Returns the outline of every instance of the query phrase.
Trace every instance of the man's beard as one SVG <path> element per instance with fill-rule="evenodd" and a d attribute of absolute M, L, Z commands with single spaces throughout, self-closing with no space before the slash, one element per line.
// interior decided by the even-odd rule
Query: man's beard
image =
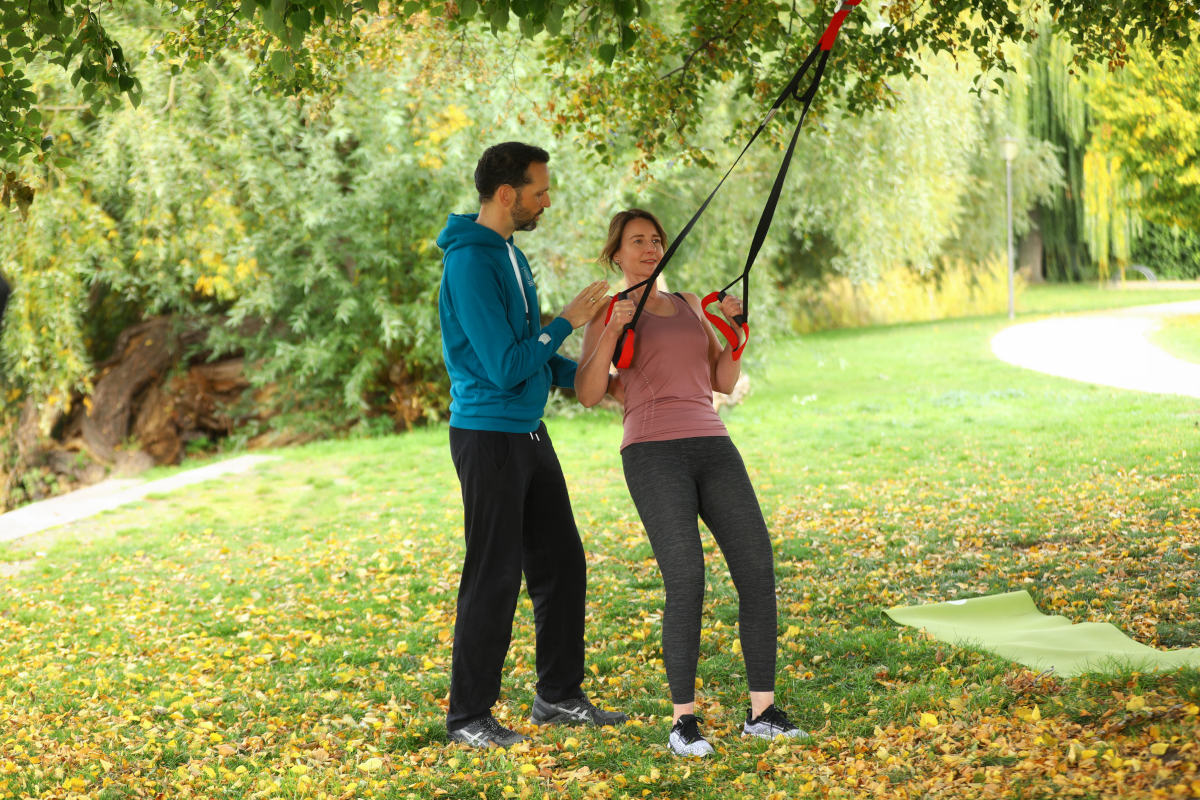
<path fill-rule="evenodd" d="M 533 231 L 536 227 L 541 211 L 529 213 L 515 206 L 514 206 L 511 214 L 514 227 L 514 230 L 525 231 Z"/>

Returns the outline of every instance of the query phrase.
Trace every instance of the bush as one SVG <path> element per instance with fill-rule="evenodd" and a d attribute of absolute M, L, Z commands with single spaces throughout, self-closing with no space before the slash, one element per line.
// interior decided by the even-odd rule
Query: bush
<path fill-rule="evenodd" d="M 1007 307 L 1007 271 L 1002 259 L 995 257 L 976 268 L 960 260 L 923 275 L 901 266 L 886 270 L 877 280 L 858 283 L 844 276 L 829 277 L 820 283 L 796 288 L 787 296 L 794 329 L 801 333 L 829 329 L 924 321 L 1003 312 Z"/>
<path fill-rule="evenodd" d="M 1200 279 L 1200 231 L 1184 229 L 1176 226 L 1145 224 L 1142 234 L 1132 248 L 1132 263 L 1148 266 L 1159 279 L 1189 280 Z"/>

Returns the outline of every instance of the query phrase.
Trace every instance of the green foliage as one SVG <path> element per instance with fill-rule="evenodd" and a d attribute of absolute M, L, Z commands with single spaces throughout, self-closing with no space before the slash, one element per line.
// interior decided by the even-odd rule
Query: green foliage
<path fill-rule="evenodd" d="M 1018 116 L 1035 138 L 1044 140 L 1057 148 L 1066 183 L 1051 201 L 1041 201 L 1035 214 L 1044 240 L 1046 273 L 1053 279 L 1077 280 L 1094 276 L 1105 280 L 1114 266 L 1121 271 L 1130 262 L 1158 259 L 1158 243 L 1139 244 L 1144 235 L 1163 242 L 1161 235 L 1146 232 L 1145 222 L 1168 227 L 1191 227 L 1200 216 L 1196 188 L 1200 183 L 1200 109 L 1195 98 L 1200 91 L 1200 52 L 1188 37 L 1178 51 L 1166 55 L 1141 37 L 1115 65 L 1124 69 L 1087 69 L 1072 40 L 1053 34 L 1047 21 L 1011 86 Z"/>
<path fill-rule="evenodd" d="M 166 15 L 155 50 L 175 68 L 198 67 L 239 51 L 253 60 L 255 84 L 288 94 L 327 93 L 343 83 L 349 65 L 367 57 L 382 30 L 409 30 L 428 18 L 445 19 L 461 30 L 481 24 L 497 33 L 514 24 L 558 74 L 566 102 L 554 119 L 561 129 L 585 131 L 604 126 L 614 108 L 611 96 L 664 100 L 633 105 L 625 134 L 648 154 L 663 144 L 678 149 L 702 129 L 701 100 L 716 83 L 734 81 L 743 95 L 763 101 L 798 63 L 831 18 L 827 4 L 797 5 L 786 0 L 686 0 L 660 9 L 645 0 L 473 0 L 408 0 L 387 4 L 341 0 L 177 0 L 152 0 L 151 8 Z M 931 5 L 902 0 L 878 10 L 860 6 L 848 17 L 836 61 L 855 76 L 834 86 L 852 112 L 890 102 L 889 81 L 923 73 L 922 59 L 930 52 L 970 55 L 978 65 L 974 87 L 981 92 L 997 72 L 1012 69 L 1001 45 L 1034 39 L 1037 22 L 1013 3 L 948 0 Z M 5 79 L 0 97 L 0 163 L 35 157 L 41 111 L 23 71 L 40 56 L 70 72 L 82 99 L 98 107 L 122 94 L 137 102 L 142 90 L 109 26 L 135 4 L 128 0 L 98 10 L 78 0 L 34 0 L 8 5 L 0 20 L 0 68 Z M 1181 49 L 1189 34 L 1190 10 L 1174 0 L 1142 0 L 1138 2 L 1075 3 L 1055 9 L 1054 26 L 1074 42 L 1081 60 L 1123 63 L 1126 43 L 1143 30 L 1156 53 Z"/>
<path fill-rule="evenodd" d="M 485 64 L 504 44 L 455 64 L 442 58 L 450 44 L 437 27 L 413 33 L 404 46 L 427 57 L 356 72 L 328 106 L 291 102 L 256 92 L 243 81 L 250 65 L 235 58 L 178 77 L 167 64 L 142 63 L 149 103 L 94 119 L 63 113 L 56 122 L 61 148 L 73 156 L 63 170 L 44 173 L 25 220 L 13 211 L 0 218 L 0 253 L 15 290 L 3 341 L 3 391 L 34 398 L 50 419 L 90 394 L 89 380 L 123 328 L 149 315 L 171 315 L 181 330 L 204 333 L 191 356 L 244 355 L 252 383 L 274 390 L 258 396 L 265 409 L 314 411 L 318 425 L 345 427 L 381 414 L 399 426 L 442 414 L 446 397 L 435 308 L 441 257 L 434 241 L 449 212 L 469 212 L 479 207 L 470 176 L 482 142 L 522 137 L 550 142 L 548 129 L 507 117 L 512 88 Z M 544 229 L 522 240 L 538 271 L 544 309 L 552 316 L 599 268 L 580 269 L 581 254 L 598 250 L 604 224 L 597 216 L 551 214 Z M 583 158 L 568 147 L 554 148 L 555 202 L 565 208 L 611 207 L 611 182 L 579 168 Z M 449 81 L 471 68 L 479 84 L 461 88 Z M 63 88 L 49 72 L 39 90 L 51 98 Z"/>
<path fill-rule="evenodd" d="M 0 260 L 14 288 L 0 334 L 0 393 L 9 404 L 26 395 L 37 398 L 41 423 L 46 426 L 70 407 L 73 397 L 89 390 L 93 367 L 84 334 L 88 275 L 111 258 L 110 221 L 96 205 L 61 192 L 48 192 L 36 200 L 24 225 L 0 227 Z"/>
<path fill-rule="evenodd" d="M 1132 250 L 1132 263 L 1146 265 L 1161 279 L 1200 280 L 1200 232 L 1191 229 L 1147 223 Z"/>
<path fill-rule="evenodd" d="M 959 72 L 949 57 L 931 59 L 924 68 L 930 77 L 903 81 L 894 86 L 897 103 L 894 109 L 874 111 L 859 117 L 838 111 L 821 117 L 802 156 L 805 165 L 801 184 L 789 197 L 788 208 L 793 236 L 825 235 L 835 250 L 829 264 L 836 272 L 872 281 L 886 270 L 901 266 L 920 272 L 926 272 L 958 233 L 975 163 L 985 148 L 982 101 L 970 93 L 971 80 L 966 70 Z M 995 238 L 987 249 L 992 252 L 1001 240 Z"/>
<path fill-rule="evenodd" d="M 404 381 L 433 382 L 419 398 L 435 414 L 439 406 L 440 342 L 437 332 L 437 290 L 441 266 L 434 239 L 445 219 L 441 212 L 463 201 L 463 174 L 443 169 L 444 158 L 458 165 L 473 155 L 472 121 L 461 107 L 452 105 L 438 110 L 418 100 L 407 105 L 395 76 L 362 74 L 353 80 L 347 91 L 317 125 L 305 125 L 298 116 L 268 127 L 254 126 L 248 142 L 233 143 L 232 148 L 250 147 L 258 156 L 244 160 L 238 176 L 242 195 L 252 201 L 246 212 L 249 245 L 265 269 L 230 303 L 228 323 L 209 339 L 218 350 L 244 349 L 248 358 L 261 365 L 254 380 L 281 386 L 283 397 L 303 402 L 326 397 L 352 416 L 387 407 L 389 393 Z M 405 372 L 388 380 L 392 367 Z"/>
<path fill-rule="evenodd" d="M 1097 147 L 1141 191 L 1124 201 L 1149 222 L 1200 230 L 1200 46 L 1195 45 L 1159 63 L 1147 44 L 1138 44 L 1123 72 L 1096 75 L 1091 83 L 1090 108 L 1098 123 Z"/>
<path fill-rule="evenodd" d="M 141 86 L 131 69 L 121 45 L 109 34 L 91 3 L 75 0 L 24 0 L 20 3 L 6 3 L 0 11 L 0 129 L 0 164 L 27 159 L 43 160 L 50 144 L 43 145 L 42 124 L 43 118 L 28 70 L 41 58 L 69 74 L 72 86 L 79 87 L 79 97 L 96 112 L 107 105 L 115 105 L 117 95 L 124 94 L 136 105 L 141 99 Z M 5 181 L 6 189 L 12 186 L 11 178 Z"/>
<path fill-rule="evenodd" d="M 1064 39 L 1052 34 L 1048 24 L 1043 23 L 1040 34 L 1028 50 L 1026 70 L 1029 79 L 1013 81 L 1014 102 L 1022 106 L 1017 113 L 1027 122 L 1029 132 L 1033 138 L 1047 142 L 1056 149 L 1064 182 L 1053 198 L 1039 203 L 1036 215 L 1043 239 L 1046 276 L 1053 280 L 1079 280 L 1094 275 L 1092 256 L 1086 244 L 1083 165 L 1090 128 L 1086 98 L 1086 86 L 1077 73 L 1076 54 Z"/>
<path fill-rule="evenodd" d="M 970 93 L 970 69 L 962 70 L 947 57 L 926 62 L 927 77 L 895 84 L 896 107 L 854 116 L 836 108 L 813 119 L 805 133 L 792 180 L 784 197 L 765 272 L 783 291 L 782 306 L 793 310 L 787 324 L 805 329 L 818 326 L 929 317 L 928 289 L 952 275 L 945 285 L 982 286 L 991 282 L 989 265 L 1004 250 L 1004 165 L 997 148 L 1000 131 L 1006 128 L 1003 105 L 990 97 Z M 1030 226 L 1027 209 L 1049 192 L 1061 178 L 1047 145 L 1027 140 L 1015 166 L 1015 223 L 1019 233 Z M 933 305 L 948 317 L 989 306 L 970 301 Z M 760 201 L 768 156 L 755 162 Z M 864 308 L 864 298 L 880 302 L 877 308 Z"/>
<path fill-rule="evenodd" d="M 1124 266 L 1129 263 L 1132 245 L 1141 230 L 1142 220 L 1131 208 L 1131 199 L 1138 195 L 1138 184 L 1122 174 L 1118 161 L 1108 158 L 1094 146 L 1086 154 L 1084 160 L 1084 234 L 1095 261 L 1099 278 L 1103 281 L 1109 278 L 1114 260 L 1123 278 Z"/>
<path fill-rule="evenodd" d="M 56 112 L 52 124 L 65 165 L 25 171 L 23 179 L 38 187 L 26 222 L 14 211 L 0 222 L 0 246 L 14 282 L 14 323 L 4 334 L 4 387 L 58 410 L 89 395 L 88 381 L 122 329 L 148 315 L 171 315 L 181 330 L 204 333 L 189 357 L 244 356 L 264 407 L 314 414 L 310 425 L 373 430 L 440 416 L 446 403 L 435 308 L 441 256 L 433 242 L 448 212 L 470 212 L 478 206 L 469 175 L 484 143 L 519 138 L 550 145 L 554 204 L 538 232 L 519 238 L 537 273 L 543 311 L 550 317 L 587 282 L 604 274 L 595 262 L 610 214 L 629 205 L 649 207 L 676 233 L 717 180 L 708 165 L 733 161 L 729 132 L 763 111 L 733 78 L 703 90 L 702 120 L 677 158 L 652 158 L 636 135 L 636 115 L 671 106 L 669 92 L 622 96 L 619 58 L 580 103 L 602 102 L 610 108 L 613 127 L 555 138 L 560 122 L 546 97 L 570 106 L 567 57 L 548 74 L 538 51 L 513 33 L 473 37 L 468 27 L 426 19 L 406 29 L 378 20 L 363 50 L 363 66 L 338 76 L 343 89 L 324 98 L 284 99 L 256 90 L 260 54 L 228 55 L 181 73 L 176 58 L 137 62 L 147 102 L 97 117 L 85 109 Z M 899 285 L 990 261 L 1003 245 L 1003 172 L 994 141 L 1007 124 L 1000 103 L 971 91 L 975 68 L 945 56 L 922 62 L 927 78 L 897 80 L 891 88 L 896 107 L 855 115 L 852 99 L 832 97 L 810 117 L 774 227 L 758 260 L 750 300 L 757 341 L 792 324 L 786 295 L 810 277 L 837 274 L 870 284 L 893 275 Z M 767 136 L 748 153 L 665 276 L 671 288 L 706 293 L 738 274 L 781 150 Z M 1017 230 L 1029 223 L 1023 209 L 1044 195 L 1059 177 L 1047 146 L 1027 140 L 1017 165 Z M 32 74 L 45 103 L 68 109 L 72 89 L 53 67 Z M 143 16 L 131 16 L 119 36 L 142 52 L 152 45 Z M 652 43 L 667 41 L 647 23 L 627 51 L 654 58 Z M 621 168 L 596 167 L 600 148 Z M 656 22 L 677 24 L 689 5 Z M 985 268 L 962 286 L 988 282 Z"/>

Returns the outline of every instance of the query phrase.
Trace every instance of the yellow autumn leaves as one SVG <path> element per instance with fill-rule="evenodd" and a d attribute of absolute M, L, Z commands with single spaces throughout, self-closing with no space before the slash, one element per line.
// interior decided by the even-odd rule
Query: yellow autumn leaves
<path fill-rule="evenodd" d="M 465 109 L 455 104 L 450 104 L 436 113 L 429 122 L 427 127 L 416 140 L 414 144 L 422 153 L 418 165 L 427 169 L 439 170 L 445 166 L 445 152 L 442 146 L 453 135 L 474 124 L 467 114 Z"/>

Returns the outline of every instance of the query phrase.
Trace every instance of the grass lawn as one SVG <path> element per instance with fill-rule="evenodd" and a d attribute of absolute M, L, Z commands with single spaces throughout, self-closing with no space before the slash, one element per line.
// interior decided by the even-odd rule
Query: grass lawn
<path fill-rule="evenodd" d="M 1200 315 L 1186 315 L 1167 319 L 1163 326 L 1154 332 L 1151 337 L 1152 341 L 1164 350 L 1181 359 L 1200 363 Z"/>
<path fill-rule="evenodd" d="M 1161 288 L 1150 282 L 1129 280 L 1123 284 L 1098 286 L 1094 283 L 1072 284 L 1039 284 L 1026 286 L 1016 298 L 1015 309 L 1018 314 L 1036 314 L 1099 310 L 1151 304 L 1200 299 L 1200 281 L 1190 282 L 1178 282 L 1171 288 Z"/>
<path fill-rule="evenodd" d="M 685 797 L 689 798 L 916 797 L 1200 797 L 1200 672 L 1095 674 L 1067 680 L 1033 673 L 997 657 L 932 641 L 885 618 L 885 608 L 1027 588 L 1041 609 L 1075 621 L 1111 621 L 1136 640 L 1160 648 L 1192 647 L 1200 638 L 1200 444 L 1200 400 L 1137 394 L 1047 377 L 995 361 L 987 341 L 1007 320 L 990 318 L 811 335 L 754 352 L 751 396 L 725 418 L 759 491 L 775 544 L 780 618 L 778 701 L 817 736 L 812 743 L 744 741 L 737 735 L 746 700 L 734 590 L 712 541 L 697 703 L 718 754 L 702 763 L 676 761 L 664 752 L 669 706 L 659 648 L 661 593 L 656 566 L 625 490 L 618 453 L 620 420 L 608 411 L 549 419 L 589 556 L 588 691 L 604 705 L 628 711 L 636 719 L 620 731 L 535 730 L 525 722 L 535 681 L 531 608 L 522 596 L 498 716 L 533 737 L 510 751 L 475 752 L 447 744 L 443 723 L 461 542 L 461 509 L 444 425 L 386 439 L 329 442 L 288 450 L 255 473 L 166 495 L 0 549 L 0 719 L 0 798 L 328 798 Z"/>

